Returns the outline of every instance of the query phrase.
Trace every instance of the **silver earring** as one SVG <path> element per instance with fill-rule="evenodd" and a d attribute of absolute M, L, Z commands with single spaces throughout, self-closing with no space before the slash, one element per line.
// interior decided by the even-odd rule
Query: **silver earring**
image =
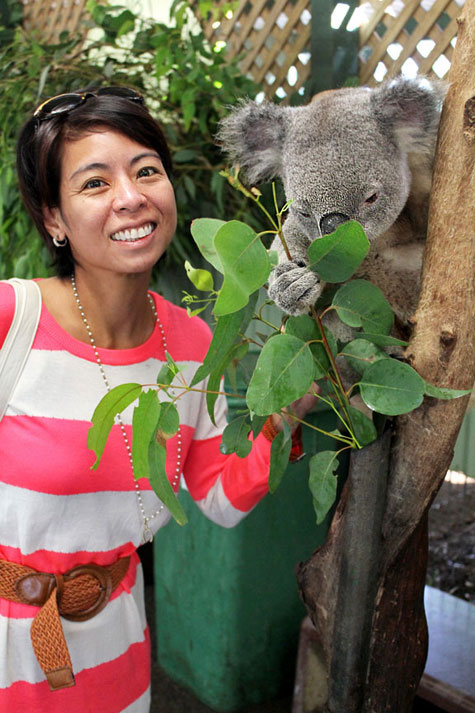
<path fill-rule="evenodd" d="M 62 248 L 66 246 L 68 242 L 68 240 L 66 236 L 65 236 L 63 240 L 61 240 L 57 237 L 54 237 L 52 240 L 54 244 L 57 248 Z"/>

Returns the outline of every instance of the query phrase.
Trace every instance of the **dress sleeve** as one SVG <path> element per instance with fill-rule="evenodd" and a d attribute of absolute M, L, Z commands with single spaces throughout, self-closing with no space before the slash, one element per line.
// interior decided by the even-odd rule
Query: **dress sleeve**
<path fill-rule="evenodd" d="M 12 286 L 0 280 L 0 348 L 2 347 L 13 320 L 15 308 L 15 301 L 14 290 Z"/>
<path fill-rule="evenodd" d="M 215 407 L 216 427 L 209 418 L 203 394 L 199 418 L 191 446 L 184 465 L 184 478 L 188 490 L 202 512 L 211 520 L 224 527 L 233 527 L 261 500 L 268 491 L 268 480 L 271 443 L 261 434 L 254 440 L 252 450 L 246 458 L 240 458 L 235 454 L 225 455 L 220 452 L 221 435 L 226 425 L 227 406 L 225 396 L 219 396 Z"/>

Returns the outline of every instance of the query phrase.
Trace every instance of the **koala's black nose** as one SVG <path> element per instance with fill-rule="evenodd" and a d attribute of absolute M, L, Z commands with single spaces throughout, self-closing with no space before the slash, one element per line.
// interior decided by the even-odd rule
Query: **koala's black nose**
<path fill-rule="evenodd" d="M 337 212 L 333 212 L 335 213 L 330 213 L 323 216 L 320 221 L 320 228 L 322 235 L 330 234 L 335 231 L 338 226 L 343 223 L 348 221 L 350 219 L 347 215 Z"/>

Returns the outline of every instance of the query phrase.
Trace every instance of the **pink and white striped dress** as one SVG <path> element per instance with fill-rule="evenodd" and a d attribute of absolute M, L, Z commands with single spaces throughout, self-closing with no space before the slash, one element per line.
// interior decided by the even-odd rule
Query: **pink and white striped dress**
<path fill-rule="evenodd" d="M 62 621 L 77 685 L 52 693 L 33 652 L 29 628 L 38 608 L 0 598 L 0 712 L 5 713 L 148 713 L 150 701 L 150 643 L 144 608 L 142 570 L 136 550 L 142 539 L 143 525 L 131 470 L 119 425 L 114 426 L 97 473 L 90 469 L 96 457 L 85 445 L 93 411 L 106 389 L 91 347 L 72 338 L 59 326 L 43 305 L 39 326 L 29 358 L 0 427 L 0 559 L 21 563 L 43 572 L 62 573 L 83 563 L 111 564 L 121 556 L 131 555 L 130 569 L 105 608 L 93 618 L 84 622 Z M 226 419 L 225 398 L 218 398 L 216 427 L 208 420 L 203 393 L 188 393 L 178 400 L 182 439 L 182 472 L 189 492 L 205 515 L 227 528 L 237 523 L 266 494 L 271 445 L 261 434 L 247 459 L 221 455 L 219 446 Z M 188 383 L 209 347 L 210 329 L 199 318 L 189 318 L 185 311 L 153 293 L 158 315 L 165 330 L 168 351 L 183 368 Z M 111 387 L 125 382 L 154 383 L 165 358 L 159 325 L 143 345 L 127 350 L 98 350 Z M 14 295 L 12 287 L 0 282 L 0 346 L 8 331 L 14 312 Z M 139 480 L 147 515 L 156 511 L 160 504 L 146 480 Z M 167 473 L 172 483 L 177 463 L 177 437 L 167 443 Z M 171 517 L 165 509 L 149 523 L 154 531 L 165 525 Z M 122 416 L 130 440 L 133 405 Z"/>

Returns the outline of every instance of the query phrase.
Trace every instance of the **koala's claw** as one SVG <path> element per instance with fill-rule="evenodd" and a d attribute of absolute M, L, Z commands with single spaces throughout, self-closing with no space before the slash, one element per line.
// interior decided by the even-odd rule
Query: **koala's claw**
<path fill-rule="evenodd" d="M 313 305 L 320 295 L 322 290 L 321 284 L 317 275 L 305 267 L 300 267 L 290 261 L 279 265 L 272 272 L 270 278 L 269 296 L 284 312 L 295 316 L 307 312 L 310 306 Z"/>

